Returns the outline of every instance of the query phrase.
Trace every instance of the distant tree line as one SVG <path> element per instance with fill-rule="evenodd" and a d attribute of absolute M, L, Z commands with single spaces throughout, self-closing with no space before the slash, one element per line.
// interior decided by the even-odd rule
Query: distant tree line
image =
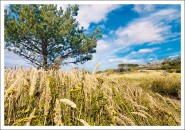
<path fill-rule="evenodd" d="M 178 57 L 173 59 L 167 58 L 163 59 L 160 63 L 159 61 L 157 62 L 151 62 L 145 65 L 133 64 L 118 64 L 118 69 L 117 69 L 114 71 L 121 72 L 135 70 L 145 69 L 150 70 L 166 70 L 168 72 L 175 72 L 180 73 L 181 71 L 181 57 Z"/>
<path fill-rule="evenodd" d="M 181 73 L 181 58 L 180 56 L 178 57 L 173 59 L 167 58 L 163 59 L 162 61 L 152 62 L 149 63 L 144 65 L 145 64 L 125 64 L 127 63 L 118 64 L 118 68 L 116 69 L 110 69 L 102 71 L 97 72 L 99 73 L 105 73 L 103 72 L 110 74 L 115 73 L 119 72 L 117 73 L 122 73 L 123 71 L 123 73 L 136 70 L 164 70 L 168 72 L 173 73 L 171 72 Z"/>
<path fill-rule="evenodd" d="M 118 67 L 133 67 L 131 68 L 135 67 L 138 67 L 140 65 L 136 64 L 118 64 Z"/>
<path fill-rule="evenodd" d="M 138 64 L 118 64 L 118 68 L 117 71 L 121 72 L 125 71 L 129 71 L 139 66 Z"/>
<path fill-rule="evenodd" d="M 181 71 L 181 57 L 178 57 L 173 59 L 165 58 L 161 64 L 161 68 L 162 70 L 166 70 L 170 72 L 176 71 L 178 73 L 182 72 Z"/>

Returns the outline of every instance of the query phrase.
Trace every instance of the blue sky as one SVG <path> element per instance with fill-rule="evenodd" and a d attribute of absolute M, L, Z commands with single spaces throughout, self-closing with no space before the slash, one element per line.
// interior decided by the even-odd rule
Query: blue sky
<path fill-rule="evenodd" d="M 153 5 L 149 4 L 144 5 L 140 4 L 135 5 L 131 4 L 117 5 L 113 4 L 111 5 L 79 5 L 80 8 L 78 16 L 76 18 L 80 25 L 84 27 L 87 33 L 93 31 L 97 26 L 103 31 L 103 36 L 100 40 L 99 38 L 96 50 L 98 51 L 93 55 L 93 59 L 81 65 L 78 65 L 79 68 L 84 68 L 91 71 L 94 69 L 97 64 L 100 64 L 100 70 L 103 70 L 112 68 L 116 68 L 118 64 L 123 63 L 134 63 L 143 64 L 163 59 L 164 58 L 171 58 L 179 56 L 181 53 L 181 15 L 180 11 L 181 9 L 180 5 L 176 4 L 177 5 L 157 4 Z M 28 61 L 12 53 L 5 50 L 5 66 L 9 67 L 12 66 L 19 66 L 30 67 L 31 65 Z M 63 69 L 68 69 L 72 66 L 70 65 L 66 66 L 62 66 Z M 58 7 L 62 7 L 65 9 L 68 5 L 58 5 Z M 8 8 L 8 6 L 5 7 Z"/>

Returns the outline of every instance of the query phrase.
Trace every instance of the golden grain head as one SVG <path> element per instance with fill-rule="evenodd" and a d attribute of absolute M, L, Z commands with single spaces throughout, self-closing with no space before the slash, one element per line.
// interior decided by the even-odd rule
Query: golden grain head
<path fill-rule="evenodd" d="M 85 126 L 90 126 L 86 121 L 82 119 L 77 119 Z"/>
<path fill-rule="evenodd" d="M 137 107 L 135 108 L 141 109 L 141 108 L 145 110 L 149 110 L 147 107 L 140 105 L 137 104 L 133 106 Z"/>
<path fill-rule="evenodd" d="M 93 72 L 93 74 L 95 74 L 99 68 L 100 66 L 100 64 L 97 64 Z"/>
<path fill-rule="evenodd" d="M 137 115 L 139 116 L 147 119 L 147 116 L 140 112 L 131 112 L 132 114 Z"/>
<path fill-rule="evenodd" d="M 68 99 L 60 99 L 60 103 L 61 102 L 73 108 L 76 108 L 76 104 L 70 100 Z"/>
<path fill-rule="evenodd" d="M 149 117 L 152 119 L 152 116 L 148 113 L 146 111 L 140 110 L 138 111 Z"/>
<path fill-rule="evenodd" d="M 119 117 L 123 120 L 125 120 L 123 121 L 132 126 L 133 126 L 137 125 L 128 117 L 124 115 L 120 114 L 119 113 Z"/>
<path fill-rule="evenodd" d="M 55 113 L 54 122 L 56 126 L 58 126 L 62 125 L 61 116 L 61 110 L 60 101 L 57 99 L 56 98 L 55 109 L 54 107 Z"/>
<path fill-rule="evenodd" d="M 120 118 L 116 116 L 113 117 L 116 122 L 116 124 L 123 126 L 127 126 L 126 125 L 125 121 Z"/>
<path fill-rule="evenodd" d="M 175 103 L 170 99 L 168 97 L 166 100 L 167 103 L 173 105 L 171 106 L 176 107 Z"/>

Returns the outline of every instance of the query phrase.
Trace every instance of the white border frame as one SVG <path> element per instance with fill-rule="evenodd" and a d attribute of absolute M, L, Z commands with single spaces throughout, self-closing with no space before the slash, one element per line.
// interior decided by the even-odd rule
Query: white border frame
<path fill-rule="evenodd" d="M 184 1 L 1 1 L 1 64 L 2 62 L 1 69 L 1 101 L 2 105 L 1 112 L 1 128 L 4 129 L 184 129 Z M 182 61 L 181 66 L 181 126 L 89 126 L 91 127 L 83 126 L 4 126 L 4 48 L 4 14 L 4 5 L 7 4 L 60 4 L 58 3 L 67 4 L 114 4 L 181 4 L 181 63 Z"/>

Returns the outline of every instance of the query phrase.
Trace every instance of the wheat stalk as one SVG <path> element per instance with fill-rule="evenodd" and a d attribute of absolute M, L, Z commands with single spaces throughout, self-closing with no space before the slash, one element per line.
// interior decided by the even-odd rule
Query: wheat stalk
<path fill-rule="evenodd" d="M 148 99 L 152 105 L 157 106 L 157 105 L 154 98 L 147 93 L 147 95 Z"/>
<path fill-rule="evenodd" d="M 165 104 L 166 102 L 166 101 L 164 97 L 157 93 L 154 94 L 157 95 L 160 99 L 164 101 Z"/>
<path fill-rule="evenodd" d="M 33 69 L 31 71 L 30 78 L 31 82 L 30 80 L 31 84 L 30 87 L 29 96 L 32 96 L 35 90 L 37 81 L 38 74 L 37 70 Z"/>
<path fill-rule="evenodd" d="M 99 68 L 100 66 L 100 64 L 97 64 L 93 72 L 93 74 L 95 74 Z"/>
<path fill-rule="evenodd" d="M 119 117 L 123 119 L 122 120 L 126 121 L 129 125 L 134 126 L 136 125 L 131 119 L 121 114 L 119 114 Z"/>
<path fill-rule="evenodd" d="M 25 126 L 30 126 L 30 124 L 32 120 L 32 119 L 34 116 L 36 109 L 35 107 L 32 113 L 31 113 L 29 117 L 27 123 L 26 121 Z"/>
<path fill-rule="evenodd" d="M 82 119 L 77 119 L 85 126 L 90 126 L 86 121 Z"/>
<path fill-rule="evenodd" d="M 50 107 L 50 103 L 52 99 L 51 93 L 49 85 L 50 83 L 48 79 L 46 82 L 46 87 L 45 96 L 45 100 L 44 113 L 45 118 L 44 125 L 46 124 L 46 120 Z"/>
<path fill-rule="evenodd" d="M 135 107 L 145 109 L 146 110 L 150 110 L 146 107 L 141 105 L 136 104 L 135 106 L 134 104 Z"/>
<path fill-rule="evenodd" d="M 73 108 L 76 108 L 76 104 L 70 100 L 68 99 L 60 99 L 60 103 L 61 102 Z"/>
<path fill-rule="evenodd" d="M 143 113 L 137 112 L 131 112 L 131 113 L 142 117 L 147 119 L 147 118 Z"/>
<path fill-rule="evenodd" d="M 142 110 L 140 110 L 138 111 L 146 115 L 152 119 L 152 116 L 146 112 Z"/>
<path fill-rule="evenodd" d="M 126 123 L 124 122 L 125 121 L 116 116 L 115 116 L 113 117 L 116 122 L 116 124 L 124 126 L 126 126 Z"/>
<path fill-rule="evenodd" d="M 56 98 L 55 109 L 54 107 L 55 113 L 54 122 L 56 125 L 57 126 L 63 125 L 61 119 L 61 110 L 60 101 L 57 99 Z"/>
<path fill-rule="evenodd" d="M 166 102 L 170 104 L 174 107 L 176 107 L 176 105 L 172 102 L 174 101 L 172 101 L 168 98 L 167 97 Z"/>

